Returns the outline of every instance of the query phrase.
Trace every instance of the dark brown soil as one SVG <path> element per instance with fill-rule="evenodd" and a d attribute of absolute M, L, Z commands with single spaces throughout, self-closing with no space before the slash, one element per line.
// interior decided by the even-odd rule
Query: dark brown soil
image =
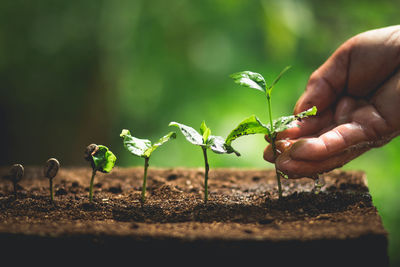
<path fill-rule="evenodd" d="M 235 265 L 252 263 L 278 261 L 281 266 L 291 263 L 323 266 L 337 264 L 359 266 L 364 265 L 387 266 L 387 235 L 367 188 L 365 176 L 362 172 L 352 172 L 334 171 L 324 175 L 326 184 L 318 195 L 313 191 L 314 183 L 311 179 L 283 180 L 284 198 L 278 201 L 276 182 L 273 170 L 218 169 L 210 171 L 209 188 L 209 200 L 206 205 L 203 200 L 203 169 L 158 169 L 151 166 L 149 170 L 146 203 L 142 205 L 140 199 L 143 168 L 116 168 L 109 174 L 98 173 L 95 180 L 93 204 L 88 202 L 88 192 L 91 170 L 87 168 L 62 168 L 54 180 L 55 202 L 50 204 L 48 193 L 48 180 L 42 176 L 42 168 L 26 167 L 24 179 L 19 184 L 18 195 L 14 197 L 12 184 L 3 178 L 0 183 L 0 240 L 2 253 L 15 251 L 32 252 L 30 260 L 47 254 L 64 256 L 64 261 L 78 256 L 86 256 L 101 261 L 106 258 L 120 259 L 127 258 L 133 261 L 144 260 L 150 263 L 158 258 L 167 263 L 214 263 Z M 1 168 L 0 176 L 7 174 L 9 168 Z"/>

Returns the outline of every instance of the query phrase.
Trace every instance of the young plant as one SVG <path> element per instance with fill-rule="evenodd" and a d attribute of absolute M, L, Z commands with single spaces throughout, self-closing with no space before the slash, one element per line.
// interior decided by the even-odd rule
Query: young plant
<path fill-rule="evenodd" d="M 97 171 L 105 173 L 109 173 L 115 165 L 116 157 L 107 147 L 102 145 L 90 144 L 85 151 L 85 159 L 90 162 L 92 169 L 92 173 L 89 190 L 89 201 L 92 202 L 93 200 L 93 185 L 95 176 Z"/>
<path fill-rule="evenodd" d="M 225 142 L 230 146 L 232 141 L 241 136 L 252 134 L 262 134 L 267 135 L 271 144 L 274 155 L 275 158 L 278 154 L 275 144 L 278 133 L 296 126 L 293 122 L 309 116 L 316 115 L 317 110 L 315 106 L 305 111 L 295 115 L 281 117 L 274 120 L 272 119 L 271 104 L 271 94 L 273 88 L 283 75 L 290 67 L 286 67 L 281 72 L 268 87 L 265 80 L 261 74 L 249 71 L 245 71 L 232 74 L 230 77 L 234 79 L 235 83 L 247 87 L 261 91 L 265 94 L 267 101 L 269 120 L 269 124 L 267 125 L 263 123 L 254 115 L 247 118 L 243 121 L 230 133 Z M 284 174 L 277 169 L 275 164 L 276 177 L 277 178 L 279 198 L 282 198 L 282 190 L 280 177 Z"/>
<path fill-rule="evenodd" d="M 205 164 L 204 189 L 204 200 L 206 204 L 208 200 L 208 179 L 209 165 L 207 155 L 207 148 L 214 152 L 218 154 L 226 154 L 235 153 L 238 157 L 240 154 L 231 147 L 230 144 L 226 144 L 224 139 L 222 137 L 218 136 L 211 135 L 211 129 L 207 127 L 204 121 L 203 121 L 200 127 L 200 133 L 191 127 L 175 122 L 171 122 L 168 126 L 174 126 L 178 127 L 188 142 L 201 147 L 203 153 Z"/>
<path fill-rule="evenodd" d="M 4 178 L 9 180 L 12 182 L 13 186 L 14 194 L 15 198 L 17 198 L 17 189 L 19 181 L 23 178 L 24 172 L 24 167 L 20 164 L 15 164 L 11 166 L 9 174 L 4 177 Z"/>
<path fill-rule="evenodd" d="M 123 129 L 120 135 L 123 139 L 124 147 L 132 154 L 144 158 L 144 172 L 142 190 L 141 199 L 142 204 L 145 202 L 146 188 L 147 172 L 149 165 L 149 161 L 150 157 L 154 151 L 160 146 L 172 139 L 176 138 L 176 132 L 171 132 L 159 139 L 156 143 L 152 144 L 150 140 L 144 139 L 139 139 L 131 135 L 129 130 Z"/>
<path fill-rule="evenodd" d="M 51 159 L 48 159 L 44 168 L 44 176 L 48 178 L 49 180 L 50 198 L 51 203 L 53 203 L 54 199 L 53 194 L 53 179 L 57 174 L 60 167 L 60 164 L 58 160 L 54 158 L 49 158 Z"/>

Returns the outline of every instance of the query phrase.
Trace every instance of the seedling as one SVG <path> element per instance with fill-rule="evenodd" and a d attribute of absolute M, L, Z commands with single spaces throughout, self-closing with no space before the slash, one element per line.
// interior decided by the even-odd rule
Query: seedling
<path fill-rule="evenodd" d="M 191 127 L 175 122 L 171 122 L 168 126 L 174 126 L 178 127 L 188 142 L 201 147 L 203 153 L 205 164 L 204 187 L 204 202 L 207 203 L 208 199 L 208 179 L 209 165 L 207 155 L 207 148 L 214 152 L 218 154 L 226 154 L 235 153 L 238 157 L 240 154 L 231 147 L 230 144 L 226 144 L 224 139 L 222 137 L 218 136 L 211 135 L 211 129 L 207 127 L 204 121 L 203 121 L 200 127 L 200 133 Z"/>
<path fill-rule="evenodd" d="M 58 160 L 54 158 L 49 158 L 51 159 L 48 159 L 44 168 L 44 176 L 48 178 L 49 180 L 50 198 L 51 203 L 53 203 L 54 199 L 53 194 L 53 179 L 57 174 L 60 167 L 60 164 Z"/>
<path fill-rule="evenodd" d="M 241 136 L 252 134 L 266 134 L 271 144 L 275 159 L 278 153 L 275 144 L 278 133 L 297 126 L 293 122 L 312 115 L 316 115 L 317 109 L 315 106 L 305 111 L 295 115 L 281 117 L 274 120 L 272 119 L 271 104 L 271 94 L 273 88 L 283 75 L 290 67 L 286 67 L 281 72 L 268 87 L 265 80 L 261 74 L 249 71 L 245 71 L 232 74 L 230 77 L 234 79 L 235 83 L 247 87 L 258 90 L 264 93 L 267 99 L 268 112 L 269 118 L 269 125 L 262 123 L 254 114 L 243 121 L 230 133 L 225 142 L 230 145 L 232 141 Z M 285 176 L 282 172 L 277 169 L 275 164 L 276 177 L 277 178 L 279 198 L 282 198 L 281 180 L 280 179 L 281 175 Z"/>
<path fill-rule="evenodd" d="M 24 167 L 20 164 L 14 164 L 10 169 L 10 170 L 9 174 L 4 177 L 5 178 L 11 181 L 13 185 L 13 187 L 15 198 L 17 197 L 17 186 L 19 182 L 23 178 L 24 172 Z"/>
<path fill-rule="evenodd" d="M 116 157 L 107 147 L 102 145 L 90 144 L 85 151 L 85 159 L 90 162 L 92 169 L 92 173 L 89 190 L 89 201 L 92 202 L 93 200 L 93 185 L 95 176 L 97 171 L 105 173 L 109 173 L 115 165 Z"/>
<path fill-rule="evenodd" d="M 144 172 L 141 199 L 142 205 L 145 201 L 146 191 L 147 172 L 149 165 L 149 160 L 153 152 L 159 147 L 170 140 L 176 138 L 176 132 L 171 132 L 159 139 L 156 143 L 152 144 L 150 140 L 144 139 L 140 139 L 132 136 L 129 130 L 123 129 L 120 135 L 123 139 L 123 143 L 125 148 L 132 154 L 136 156 L 144 158 Z"/>

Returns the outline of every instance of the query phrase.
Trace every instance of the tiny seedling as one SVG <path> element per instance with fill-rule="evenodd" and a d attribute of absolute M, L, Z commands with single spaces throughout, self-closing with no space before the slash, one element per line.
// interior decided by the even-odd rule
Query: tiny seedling
<path fill-rule="evenodd" d="M 20 164 L 15 164 L 11 166 L 9 174 L 4 177 L 5 178 L 11 181 L 13 185 L 14 195 L 16 198 L 17 196 L 17 188 L 18 184 L 21 180 L 23 178 L 24 172 L 24 167 Z"/>
<path fill-rule="evenodd" d="M 132 154 L 136 156 L 144 158 L 144 172 L 142 190 L 141 199 L 142 205 L 145 201 L 146 189 L 147 176 L 147 172 L 149 165 L 149 161 L 150 157 L 155 150 L 162 145 L 172 139 L 176 138 L 176 132 L 171 132 L 159 139 L 156 143 L 152 144 L 150 140 L 144 139 L 140 139 L 132 136 L 129 130 L 123 129 L 120 135 L 123 139 L 123 143 L 125 148 Z"/>
<path fill-rule="evenodd" d="M 93 185 L 95 176 L 97 171 L 105 173 L 109 173 L 115 165 L 116 157 L 107 147 L 102 145 L 90 144 L 85 151 L 85 159 L 90 162 L 92 169 L 92 173 L 89 190 L 89 201 L 92 202 L 93 198 Z"/>
<path fill-rule="evenodd" d="M 218 136 L 211 135 L 211 129 L 207 127 L 204 121 L 203 121 L 200 128 L 200 133 L 191 127 L 175 122 L 171 122 L 168 126 L 174 126 L 178 127 L 188 142 L 201 147 L 203 153 L 205 164 L 204 189 L 204 200 L 206 204 L 208 200 L 208 178 L 209 166 L 207 154 L 207 148 L 218 154 L 226 154 L 235 153 L 238 157 L 240 154 L 231 147 L 230 144 L 226 144 L 224 139 L 222 137 Z"/>
<path fill-rule="evenodd" d="M 44 168 L 44 176 L 49 179 L 50 198 L 51 203 L 53 203 L 54 199 L 53 194 L 53 179 L 57 174 L 60 167 L 60 164 L 58 160 L 54 158 L 49 158 L 51 159 L 48 159 Z"/>
<path fill-rule="evenodd" d="M 245 71 L 232 74 L 230 77 L 234 79 L 235 83 L 247 87 L 261 91 L 265 94 L 267 101 L 269 120 L 269 125 L 262 123 L 254 114 L 244 120 L 230 133 L 225 142 L 230 146 L 232 141 L 241 136 L 252 134 L 262 134 L 267 135 L 271 144 L 275 159 L 278 153 L 275 144 L 278 133 L 296 126 L 293 122 L 309 116 L 316 115 L 317 109 L 315 106 L 305 111 L 295 115 L 281 117 L 274 120 L 272 119 L 271 104 L 271 93 L 273 88 L 283 75 L 290 67 L 286 67 L 281 72 L 268 87 L 265 80 L 261 74 L 249 71 Z M 282 198 L 282 190 L 280 177 L 282 176 L 286 177 L 284 173 L 277 169 L 275 164 L 275 166 L 278 188 L 279 198 Z"/>

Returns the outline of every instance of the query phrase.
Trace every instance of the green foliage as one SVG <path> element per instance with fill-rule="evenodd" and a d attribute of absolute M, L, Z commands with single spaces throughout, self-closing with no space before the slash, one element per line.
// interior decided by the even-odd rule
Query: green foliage
<path fill-rule="evenodd" d="M 297 114 L 296 115 L 284 116 L 274 120 L 273 123 L 274 134 L 285 131 L 285 130 L 299 126 L 296 124 L 291 123 L 297 120 L 300 120 L 309 116 L 313 116 L 317 114 L 317 109 L 314 105 L 313 107 L 307 110 Z"/>
<path fill-rule="evenodd" d="M 170 140 L 176 138 L 176 134 L 175 132 L 171 132 L 161 138 L 149 148 L 144 152 L 144 157 L 145 157 L 149 158 L 155 149 L 159 147 Z"/>
<path fill-rule="evenodd" d="M 226 143 L 224 139 L 220 136 L 211 135 L 211 129 L 207 127 L 204 120 L 201 125 L 200 130 L 201 134 L 191 127 L 180 123 L 175 122 L 171 122 L 168 126 L 174 126 L 178 127 L 186 139 L 186 140 L 195 145 L 210 149 L 214 152 L 220 154 L 227 154 L 234 153 L 238 156 L 240 156 L 240 153 L 233 149 L 230 144 Z"/>
<path fill-rule="evenodd" d="M 104 173 L 108 173 L 111 171 L 115 164 L 117 158 L 116 157 L 107 147 L 102 145 L 98 145 L 98 149 L 92 156 L 93 161 L 94 165 L 96 171 L 99 171 Z"/>
<path fill-rule="evenodd" d="M 211 129 L 206 126 L 205 121 L 203 121 L 200 127 L 200 132 L 202 135 L 203 143 L 207 143 L 208 140 L 211 133 Z"/>
<path fill-rule="evenodd" d="M 271 126 L 263 123 L 254 115 L 251 116 L 245 119 L 234 129 L 231 132 L 226 139 L 225 142 L 227 145 L 231 145 L 232 141 L 242 136 L 254 134 L 265 134 L 275 140 L 277 133 L 281 132 L 290 128 L 297 127 L 299 126 L 292 122 L 305 118 L 309 116 L 316 115 L 317 110 L 315 106 L 307 110 L 298 114 L 294 115 L 280 117 L 274 120 L 272 130 L 271 132 Z"/>
<path fill-rule="evenodd" d="M 188 142 L 201 147 L 202 149 L 205 164 L 204 183 L 204 200 L 206 204 L 208 200 L 208 178 L 209 166 L 207 154 L 207 148 L 218 154 L 226 154 L 235 153 L 238 157 L 240 154 L 236 151 L 228 144 L 225 141 L 222 137 L 218 136 L 211 135 L 211 129 L 207 127 L 205 121 L 203 121 L 200 127 L 200 133 L 191 127 L 180 123 L 174 122 L 170 122 L 169 126 L 173 126 L 178 127 Z"/>
<path fill-rule="evenodd" d="M 176 138 L 176 132 L 170 132 L 166 135 L 159 139 L 156 143 L 152 144 L 150 140 L 144 139 L 140 139 L 132 136 L 129 130 L 123 129 L 121 132 L 120 137 L 122 137 L 124 146 L 130 153 L 136 156 L 141 157 L 145 159 L 144 166 L 143 184 L 142 187 L 141 202 L 143 203 L 145 202 L 146 186 L 147 176 L 147 172 L 149 165 L 149 161 L 150 157 L 155 150 L 162 145 L 172 139 Z"/>
<path fill-rule="evenodd" d="M 125 148 L 132 154 L 141 157 L 145 158 L 149 158 L 153 152 L 155 150 L 162 145 L 172 139 L 176 139 L 176 134 L 175 132 L 171 132 L 159 139 L 156 143 L 152 144 L 150 140 L 145 139 L 141 139 L 134 137 L 131 135 L 129 130 L 125 129 L 123 129 L 120 135 L 123 139 L 123 143 Z"/>
<path fill-rule="evenodd" d="M 251 116 L 245 119 L 234 129 L 231 132 L 225 140 L 226 144 L 231 145 L 232 141 L 238 138 L 239 137 L 246 135 L 255 134 L 268 134 L 269 136 L 270 132 L 269 127 L 264 124 L 254 115 Z"/>
<path fill-rule="evenodd" d="M 203 136 L 199 134 L 196 130 L 189 126 L 175 122 L 170 122 L 169 126 L 174 126 L 178 127 L 186 139 L 186 140 L 195 145 L 201 146 L 205 146 L 206 141 L 205 143 L 203 140 Z"/>
<path fill-rule="evenodd" d="M 281 78 L 291 67 L 292 66 L 286 66 L 274 80 L 269 87 L 267 84 L 264 78 L 261 74 L 255 72 L 249 71 L 244 71 L 235 73 L 230 75 L 230 76 L 234 81 L 236 83 L 240 85 L 261 91 L 265 93 L 268 99 L 269 98 L 271 97 L 272 90 L 273 88 Z"/>
<path fill-rule="evenodd" d="M 266 91 L 266 84 L 265 80 L 261 74 L 249 71 L 241 71 L 243 72 L 238 72 L 230 75 L 231 78 L 234 79 L 235 83 L 239 84 L 239 85 L 247 87 L 261 91 L 265 93 Z"/>
<path fill-rule="evenodd" d="M 257 134 L 259 133 L 268 135 L 275 157 L 277 153 L 275 145 L 275 141 L 278 133 L 298 125 L 293 123 L 293 122 L 309 116 L 316 115 L 317 110 L 315 106 L 305 111 L 295 115 L 280 117 L 272 121 L 271 102 L 271 94 L 273 88 L 281 78 L 290 68 L 290 66 L 284 68 L 271 84 L 270 86 L 267 86 L 264 78 L 261 74 L 249 71 L 245 71 L 237 73 L 231 75 L 235 82 L 243 86 L 259 90 L 265 93 L 269 112 L 269 116 L 270 124 L 266 125 L 260 121 L 257 117 L 253 115 L 243 121 L 230 133 L 225 141 L 227 144 L 231 145 L 231 142 L 241 136 L 252 134 Z M 282 176 L 282 172 L 275 167 L 278 185 L 279 198 L 282 198 L 282 192 L 280 178 Z"/>
<path fill-rule="evenodd" d="M 232 141 L 241 136 L 253 134 L 267 134 L 271 140 L 275 140 L 277 133 L 281 132 L 290 128 L 298 126 L 292 122 L 317 114 L 317 109 L 315 106 L 307 110 L 298 114 L 294 115 L 280 117 L 274 120 L 271 120 L 269 126 L 263 123 L 254 115 L 251 116 L 242 121 L 228 136 L 225 142 L 230 145 Z M 261 74 L 249 71 L 238 72 L 231 75 L 235 82 L 244 86 L 262 91 L 267 95 L 269 109 L 270 107 L 271 93 L 273 88 L 281 78 L 290 68 L 290 66 L 284 68 L 271 84 L 270 86 L 267 86 L 264 78 Z"/>
<path fill-rule="evenodd" d="M 92 174 L 90 182 L 89 191 L 89 201 L 92 202 L 93 200 L 93 185 L 95 176 L 97 171 L 101 172 L 106 173 L 110 172 L 114 166 L 116 161 L 116 157 L 107 147 L 102 145 L 90 144 L 85 151 L 85 159 L 90 162 L 92 169 Z"/>

